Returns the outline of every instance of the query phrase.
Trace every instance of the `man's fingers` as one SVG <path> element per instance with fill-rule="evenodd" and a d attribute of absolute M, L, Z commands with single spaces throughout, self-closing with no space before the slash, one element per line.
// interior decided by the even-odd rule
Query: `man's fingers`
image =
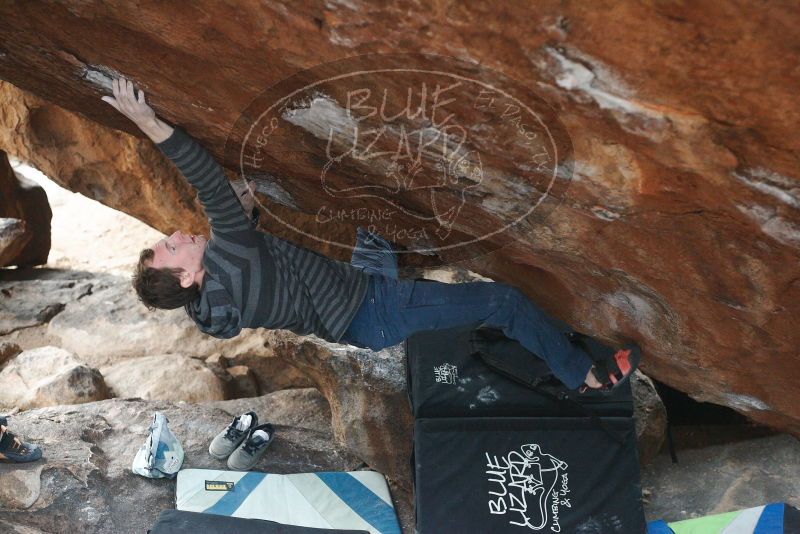
<path fill-rule="evenodd" d="M 148 111 L 144 91 L 140 89 L 137 90 L 133 82 L 123 77 L 112 78 L 112 90 L 114 94 L 113 98 L 109 96 L 102 97 L 102 99 L 119 111 L 130 118 L 135 121 Z"/>
<path fill-rule="evenodd" d="M 119 108 L 115 100 L 111 97 L 107 96 L 102 96 L 101 99 L 109 104 L 119 111 Z"/>
<path fill-rule="evenodd" d="M 126 110 L 130 113 L 134 112 L 135 108 L 136 99 L 133 90 L 133 83 L 129 80 L 125 79 L 124 83 L 123 100 L 124 106 Z"/>
<path fill-rule="evenodd" d="M 118 107 L 122 112 L 125 106 L 125 96 L 124 92 L 123 87 L 124 80 L 120 78 L 116 80 L 114 93 Z"/>

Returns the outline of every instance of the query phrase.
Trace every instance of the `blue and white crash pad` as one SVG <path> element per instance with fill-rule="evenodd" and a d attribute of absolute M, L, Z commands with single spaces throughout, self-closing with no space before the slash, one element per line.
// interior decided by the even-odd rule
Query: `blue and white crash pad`
<path fill-rule="evenodd" d="M 306 473 L 282 475 L 266 473 L 195 469 L 185 469 L 178 473 L 176 494 L 178 510 L 274 521 L 281 523 L 308 527 L 365 530 L 373 534 L 402 534 L 385 478 L 379 473 L 372 471 Z"/>

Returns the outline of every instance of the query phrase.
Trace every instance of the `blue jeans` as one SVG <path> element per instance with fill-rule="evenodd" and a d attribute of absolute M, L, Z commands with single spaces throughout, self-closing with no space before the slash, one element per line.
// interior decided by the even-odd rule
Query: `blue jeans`
<path fill-rule="evenodd" d="M 370 281 L 365 298 L 339 342 L 376 351 L 399 343 L 418 331 L 442 329 L 470 324 L 500 328 L 507 337 L 514 339 L 543 359 L 557 378 L 574 390 L 582 384 L 592 364 L 590 357 L 570 342 L 565 334 L 569 329 L 547 315 L 527 298 L 519 289 L 501 282 L 473 282 L 452 284 L 426 280 L 397 279 L 377 274 L 370 274 Z"/>

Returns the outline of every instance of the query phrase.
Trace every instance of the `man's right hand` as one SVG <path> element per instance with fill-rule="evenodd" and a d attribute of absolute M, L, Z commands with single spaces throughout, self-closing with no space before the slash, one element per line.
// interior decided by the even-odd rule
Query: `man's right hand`
<path fill-rule="evenodd" d="M 133 82 L 124 78 L 112 79 L 112 90 L 115 97 L 105 96 L 100 98 L 112 106 L 132 121 L 155 143 L 160 143 L 169 138 L 173 131 L 173 128 L 157 118 L 154 111 L 145 101 L 144 92 L 140 89 L 136 98 Z"/>

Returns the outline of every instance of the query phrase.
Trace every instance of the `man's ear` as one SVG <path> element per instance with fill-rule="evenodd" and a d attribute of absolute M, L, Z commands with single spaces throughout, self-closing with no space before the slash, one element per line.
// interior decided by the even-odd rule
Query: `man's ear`
<path fill-rule="evenodd" d="M 194 282 L 194 273 L 190 273 L 190 272 L 183 269 L 179 275 L 178 274 L 179 278 L 181 287 L 185 288 L 189 288 Z"/>

